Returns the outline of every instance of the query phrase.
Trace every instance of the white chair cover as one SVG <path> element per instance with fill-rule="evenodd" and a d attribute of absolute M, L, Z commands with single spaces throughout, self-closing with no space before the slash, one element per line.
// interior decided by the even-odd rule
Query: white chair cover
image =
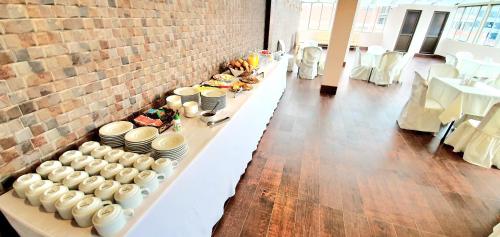
<path fill-rule="evenodd" d="M 491 108 L 488 113 L 478 126 L 464 152 L 464 160 L 468 162 L 482 167 L 489 168 L 493 165 L 500 169 L 500 102 Z"/>
<path fill-rule="evenodd" d="M 394 74 L 393 70 L 398 62 L 401 60 L 401 53 L 397 52 L 387 52 L 382 55 L 382 57 L 380 63 L 377 68 L 374 69 L 371 76 L 370 81 L 376 84 L 377 85 L 387 85 L 392 84 L 392 79 L 394 78 L 390 76 Z"/>
<path fill-rule="evenodd" d="M 491 63 L 483 63 L 485 64 L 480 64 L 480 65 L 475 74 L 476 77 L 482 78 L 484 77 L 495 80 L 496 78 L 500 76 L 500 66 L 499 64 Z"/>
<path fill-rule="evenodd" d="M 465 76 L 473 76 L 477 71 L 480 65 L 476 60 L 473 60 L 474 57 L 473 57 L 472 53 L 468 52 L 458 52 L 456 53 L 457 63 L 456 67 L 459 71 L 460 75 Z"/>
<path fill-rule="evenodd" d="M 449 54 L 446 54 L 445 57 L 446 64 L 447 64 L 451 65 L 455 67 L 457 64 L 457 57 L 453 55 Z"/>
<path fill-rule="evenodd" d="M 470 119 L 460 125 L 446 138 L 445 143 L 454 147 L 454 152 L 464 152 L 464 160 L 468 162 L 482 167 L 489 168 L 494 164 L 498 169 L 500 166 L 500 103 L 493 106 L 485 117 L 480 123 L 478 120 Z"/>
<path fill-rule="evenodd" d="M 396 64 L 394 69 L 391 73 L 391 78 L 390 80 L 394 82 L 401 83 L 402 81 L 400 75 L 401 77 L 401 73 L 406 66 L 412 59 L 414 57 L 414 53 L 412 52 L 407 52 L 397 64 Z"/>
<path fill-rule="evenodd" d="M 500 75 L 498 75 L 496 79 L 490 80 L 487 82 L 487 84 L 496 88 L 500 89 Z"/>
<path fill-rule="evenodd" d="M 355 47 L 355 54 L 353 66 L 350 73 L 350 78 L 360 80 L 368 80 L 370 73 L 370 69 L 369 62 L 366 60 L 362 60 L 362 58 L 361 51 L 359 47 Z"/>
<path fill-rule="evenodd" d="M 454 131 L 447 136 L 444 142 L 444 143 L 453 147 L 453 151 L 456 152 L 463 152 L 471 139 L 478 126 L 480 122 L 481 121 L 473 119 L 469 119 L 459 124 Z"/>
<path fill-rule="evenodd" d="M 438 117 L 442 110 L 443 109 L 429 109 L 425 107 L 427 88 L 426 80 L 417 72 L 415 72 L 415 77 L 413 81 L 412 87 L 412 91 L 409 99 L 405 105 L 397 121 L 400 128 L 408 130 L 412 130 L 426 132 L 431 132 L 435 133 L 439 131 L 441 127 L 441 123 Z"/>
<path fill-rule="evenodd" d="M 437 63 L 439 64 L 433 64 L 430 66 L 429 73 L 427 79 L 428 81 L 435 77 L 439 77 L 456 78 L 460 75 L 457 69 L 453 66 L 449 64 Z"/>
<path fill-rule="evenodd" d="M 304 79 L 313 79 L 317 76 L 318 72 L 318 64 L 322 53 L 322 49 L 319 47 L 312 46 L 304 48 L 303 57 L 299 64 L 299 78 Z"/>

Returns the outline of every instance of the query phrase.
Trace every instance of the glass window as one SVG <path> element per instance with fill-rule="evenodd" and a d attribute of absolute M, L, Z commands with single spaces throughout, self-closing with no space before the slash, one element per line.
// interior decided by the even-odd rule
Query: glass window
<path fill-rule="evenodd" d="M 325 3 L 318 1 L 316 2 L 312 1 L 302 3 L 302 8 L 301 12 L 299 30 L 320 30 L 327 31 L 331 29 L 331 27 L 335 10 L 335 6 L 334 3 Z"/>
<path fill-rule="evenodd" d="M 318 29 L 319 27 L 321 15 L 322 8 L 322 4 L 320 3 L 313 3 L 311 9 L 310 17 L 309 22 L 309 29 Z"/>
<path fill-rule="evenodd" d="M 463 14 L 461 19 L 459 23 L 459 26 L 455 34 L 455 39 L 463 41 L 464 37 L 466 39 L 468 35 L 469 32 L 465 31 L 464 29 L 466 24 L 464 23 L 469 16 L 470 11 L 471 9 L 470 7 L 466 7 Z"/>
<path fill-rule="evenodd" d="M 299 29 L 303 30 L 308 28 L 309 22 L 310 13 L 311 9 L 311 4 L 309 3 L 302 3 L 302 7 L 300 19 L 299 25 Z"/>
<path fill-rule="evenodd" d="M 382 6 L 362 5 L 357 9 L 353 25 L 354 31 L 371 32 L 379 32 L 383 31 L 387 18 L 390 8 L 389 6 Z"/>
<path fill-rule="evenodd" d="M 500 5 L 493 5 L 485 22 L 482 28 L 482 30 L 477 40 L 477 43 L 480 44 L 488 46 L 498 46 L 499 39 L 500 23 Z"/>
<path fill-rule="evenodd" d="M 452 23 L 451 29 L 449 33 L 449 37 L 453 39 L 454 39 L 456 32 L 459 28 L 460 26 L 460 22 L 463 15 L 464 9 L 465 8 L 458 8 L 455 12 L 454 17 Z"/>
<path fill-rule="evenodd" d="M 479 10 L 479 12 L 472 25 L 472 29 L 467 41 L 467 42 L 472 43 L 473 43 L 479 30 L 481 22 L 482 22 L 485 16 L 486 12 L 486 6 L 481 6 Z"/>

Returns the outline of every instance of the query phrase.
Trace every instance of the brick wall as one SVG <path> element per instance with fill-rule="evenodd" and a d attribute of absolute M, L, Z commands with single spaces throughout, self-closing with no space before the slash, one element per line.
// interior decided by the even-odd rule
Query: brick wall
<path fill-rule="evenodd" d="M 292 37 L 298 31 L 298 27 L 300 18 L 301 10 L 301 0 L 272 0 L 271 7 L 270 29 L 269 40 L 269 49 L 273 50 L 273 51 L 277 49 L 277 44 L 278 40 L 283 40 L 285 46 L 289 51 L 293 46 Z"/>
<path fill-rule="evenodd" d="M 148 106 L 155 97 L 176 87 L 190 85 L 207 79 L 216 72 L 219 64 L 225 60 L 262 47 L 264 30 L 265 0 L 256 1 L 238 0 L 76 0 L 3 0 L 0 6 L 0 176 L 26 166 L 34 162 L 51 157 L 57 151 L 84 138 L 91 131 L 108 122 L 121 119 L 136 111 Z"/>

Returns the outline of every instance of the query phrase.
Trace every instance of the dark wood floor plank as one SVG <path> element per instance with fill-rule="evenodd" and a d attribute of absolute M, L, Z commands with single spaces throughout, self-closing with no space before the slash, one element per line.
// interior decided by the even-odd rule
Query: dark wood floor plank
<path fill-rule="evenodd" d="M 365 237 L 373 236 L 370 227 L 367 217 L 353 212 L 344 211 L 343 216 L 345 232 L 346 237 Z"/>
<path fill-rule="evenodd" d="M 343 237 L 345 234 L 343 215 L 342 211 L 333 209 L 329 207 L 324 206 L 320 206 L 320 236 L 328 237 L 329 236 Z"/>
<path fill-rule="evenodd" d="M 374 219 L 369 219 L 370 228 L 373 236 L 376 237 L 395 237 L 397 236 L 393 225 L 389 223 L 380 220 Z"/>
<path fill-rule="evenodd" d="M 270 221 L 274 204 L 274 201 L 276 196 L 276 192 L 269 191 L 262 187 L 258 187 L 253 198 L 251 206 L 249 208 L 249 212 L 246 218 L 242 229 L 241 236 L 266 236 Z"/>
<path fill-rule="evenodd" d="M 319 204 L 314 203 L 298 199 L 297 203 L 295 221 L 294 232 L 294 236 L 299 237 L 315 237 L 319 236 L 319 230 L 320 222 L 319 224 L 320 214 L 320 208 Z"/>
<path fill-rule="evenodd" d="M 420 237 L 419 231 L 416 229 L 411 228 L 399 225 L 394 225 L 395 230 L 396 234 L 397 237 Z"/>
<path fill-rule="evenodd" d="M 275 237 L 286 236 L 292 236 L 294 232 L 295 220 L 297 201 L 296 197 L 291 197 L 284 194 L 279 194 L 275 199 L 274 205 L 267 235 L 268 237 L 277 236 Z"/>

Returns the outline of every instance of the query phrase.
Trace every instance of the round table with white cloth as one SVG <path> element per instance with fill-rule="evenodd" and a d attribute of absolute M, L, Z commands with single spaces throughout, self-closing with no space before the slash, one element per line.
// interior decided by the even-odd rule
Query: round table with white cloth
<path fill-rule="evenodd" d="M 426 107 L 431 107 L 433 103 L 437 102 L 445 110 L 440 114 L 439 118 L 444 125 L 458 119 L 463 115 L 470 115 L 483 117 L 494 104 L 500 102 L 500 89 L 498 89 L 480 82 L 478 82 L 473 86 L 462 85 L 462 80 L 454 78 L 445 78 L 437 77 L 430 80 L 426 100 Z"/>

